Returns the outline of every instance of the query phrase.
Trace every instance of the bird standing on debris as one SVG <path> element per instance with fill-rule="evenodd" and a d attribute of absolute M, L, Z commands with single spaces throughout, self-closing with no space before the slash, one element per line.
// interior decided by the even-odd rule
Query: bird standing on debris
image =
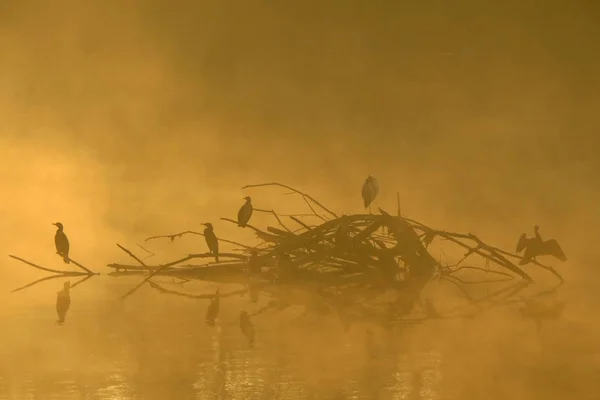
<path fill-rule="evenodd" d="M 59 324 L 64 324 L 65 318 L 70 306 L 70 283 L 68 280 L 64 285 L 63 289 L 57 293 L 56 310 L 59 318 L 57 322 Z"/>
<path fill-rule="evenodd" d="M 246 226 L 250 219 L 252 215 L 253 211 L 253 207 L 251 202 L 251 198 L 248 196 L 244 197 L 245 202 L 243 206 L 242 206 L 238 212 L 237 221 L 238 219 L 238 226 L 241 227 L 246 227 Z"/>
<path fill-rule="evenodd" d="M 53 224 L 58 228 L 55 234 L 55 243 L 57 254 L 62 257 L 65 263 L 70 264 L 69 253 L 70 246 L 69 241 L 65 233 L 64 234 L 64 229 L 62 223 L 58 222 Z"/>
<path fill-rule="evenodd" d="M 370 206 L 371 204 L 377 196 L 379 191 L 379 187 L 378 182 L 373 176 L 369 175 L 365 181 L 362 188 L 362 196 L 365 209 L 368 208 L 371 214 L 371 210 Z"/>
<path fill-rule="evenodd" d="M 209 305 L 207 309 L 206 318 L 206 323 L 210 326 L 214 326 L 217 317 L 219 312 L 220 306 L 220 294 L 219 289 L 217 289 L 215 295 L 211 300 Z"/>
<path fill-rule="evenodd" d="M 532 261 L 538 256 L 547 255 L 551 255 L 564 262 L 567 259 L 561 247 L 555 239 L 544 241 L 539 233 L 539 226 L 534 226 L 535 237 L 531 238 L 527 238 L 525 233 L 522 234 L 517 244 L 516 252 L 519 253 L 524 251 L 523 257 L 519 264 L 520 265 L 524 265 Z"/>
<path fill-rule="evenodd" d="M 247 312 L 242 310 L 240 313 L 240 328 L 242 332 L 248 340 L 250 344 L 254 344 L 255 334 L 255 329 L 253 325 Z"/>
<path fill-rule="evenodd" d="M 202 224 L 206 227 L 204 231 L 204 237 L 210 253 L 213 253 L 215 256 L 215 261 L 219 263 L 218 249 L 219 243 L 218 245 L 218 240 L 214 232 L 213 224 L 209 223 Z"/>

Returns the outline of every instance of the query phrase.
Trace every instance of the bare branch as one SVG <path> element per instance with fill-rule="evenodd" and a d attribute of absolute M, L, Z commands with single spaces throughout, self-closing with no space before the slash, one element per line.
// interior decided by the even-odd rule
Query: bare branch
<path fill-rule="evenodd" d="M 135 260 L 142 266 L 147 269 L 150 270 L 150 268 L 141 260 L 130 251 L 121 245 L 117 243 L 116 245 L 122 250 Z"/>
<path fill-rule="evenodd" d="M 278 183 L 272 182 L 274 183 L 253 184 L 242 187 L 242 189 L 261 187 L 270 186 L 278 186 L 284 188 L 300 195 L 304 198 L 309 200 L 315 204 L 335 218 L 339 217 L 332 211 L 313 198 L 313 197 L 305 193 L 284 184 Z M 315 215 L 319 215 L 316 213 L 315 211 Z"/>

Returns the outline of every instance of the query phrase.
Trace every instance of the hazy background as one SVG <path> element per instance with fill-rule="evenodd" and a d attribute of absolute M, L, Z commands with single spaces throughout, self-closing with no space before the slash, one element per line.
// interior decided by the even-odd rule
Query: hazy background
<path fill-rule="evenodd" d="M 251 240 L 217 217 L 235 215 L 244 195 L 251 194 L 257 207 L 285 209 L 286 197 L 273 197 L 282 191 L 241 191 L 244 184 L 278 181 L 303 189 L 340 212 L 361 212 L 360 187 L 369 172 L 379 178 L 381 191 L 377 204 L 394 211 L 396 190 L 400 191 L 404 214 L 431 225 L 450 230 L 474 232 L 507 249 L 512 249 L 519 234 L 540 223 L 542 236 L 558 238 L 571 261 L 558 266 L 568 280 L 567 290 L 583 314 L 592 312 L 598 260 L 593 247 L 600 229 L 598 162 L 600 91 L 600 7 L 593 1 L 354 1 L 61 1 L 0 1 L 0 172 L 4 189 L 1 212 L 3 253 L 20 255 L 51 267 L 61 265 L 53 251 L 51 222 L 62 221 L 71 240 L 73 258 L 95 269 L 123 257 L 114 242 L 131 245 L 149 235 L 199 228 L 202 221 L 214 221 L 218 234 L 235 239 Z M 41 275 L 7 258 L 2 264 L 0 289 L 8 289 Z M 191 238 L 176 250 L 184 253 L 204 242 Z M 0 295 L 0 299 L 13 305 L 22 301 Z"/>

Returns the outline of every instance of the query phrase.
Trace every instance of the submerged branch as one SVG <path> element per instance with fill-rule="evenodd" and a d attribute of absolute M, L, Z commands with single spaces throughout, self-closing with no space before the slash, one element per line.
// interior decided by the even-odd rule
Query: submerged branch
<path fill-rule="evenodd" d="M 9 257 L 24 263 L 32 267 L 49 272 L 65 276 L 70 276 L 89 275 L 93 275 L 94 273 L 86 269 L 86 270 L 90 272 L 85 273 L 76 271 L 71 271 L 57 270 L 41 266 L 33 263 L 17 256 L 9 255 Z M 69 260 L 77 265 L 79 265 L 72 260 Z"/>

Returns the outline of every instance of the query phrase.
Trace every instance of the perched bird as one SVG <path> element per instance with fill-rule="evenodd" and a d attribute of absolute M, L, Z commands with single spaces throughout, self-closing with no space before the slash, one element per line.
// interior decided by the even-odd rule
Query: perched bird
<path fill-rule="evenodd" d="M 70 264 L 69 253 L 70 246 L 69 241 L 65 233 L 64 234 L 64 229 L 62 223 L 58 222 L 53 224 L 58 228 L 55 234 L 55 243 L 57 254 L 62 257 L 65 263 Z"/>
<path fill-rule="evenodd" d="M 242 332 L 248 340 L 250 344 L 254 344 L 255 334 L 255 329 L 253 325 L 247 312 L 242 310 L 240 313 L 240 328 Z"/>
<path fill-rule="evenodd" d="M 369 207 L 369 212 L 371 213 L 370 205 L 374 200 L 377 196 L 379 191 L 379 185 L 377 180 L 373 176 L 369 175 L 365 181 L 362 188 L 362 196 L 365 209 Z"/>
<path fill-rule="evenodd" d="M 206 227 L 204 230 L 204 235 L 209 252 L 215 254 L 215 262 L 219 262 L 218 249 L 219 245 L 218 240 L 214 232 L 213 224 L 209 223 L 202 224 Z"/>
<path fill-rule="evenodd" d="M 246 227 L 252 215 L 253 211 L 253 207 L 251 202 L 251 198 L 248 196 L 244 197 L 245 202 L 243 206 L 242 206 L 238 212 L 237 221 L 238 219 L 238 226 L 241 227 Z"/>
<path fill-rule="evenodd" d="M 71 301 L 70 300 L 70 283 L 68 280 L 64 285 L 63 289 L 57 293 L 56 310 L 58 315 L 58 319 L 57 323 L 62 325 L 64 323 L 67 312 L 69 309 Z"/>
<path fill-rule="evenodd" d="M 210 326 L 214 326 L 217 317 L 219 312 L 220 304 L 220 294 L 219 289 L 217 289 L 215 295 L 211 300 L 208 306 L 206 316 L 206 323 Z"/>
<path fill-rule="evenodd" d="M 523 257 L 519 264 L 520 265 L 524 265 L 532 261 L 538 256 L 551 255 L 564 262 L 567 259 L 561 247 L 555 239 L 544 241 L 539 233 L 539 226 L 534 226 L 535 236 L 536 237 L 528 238 L 524 232 L 519 239 L 516 249 L 517 254 L 524 251 Z"/>

